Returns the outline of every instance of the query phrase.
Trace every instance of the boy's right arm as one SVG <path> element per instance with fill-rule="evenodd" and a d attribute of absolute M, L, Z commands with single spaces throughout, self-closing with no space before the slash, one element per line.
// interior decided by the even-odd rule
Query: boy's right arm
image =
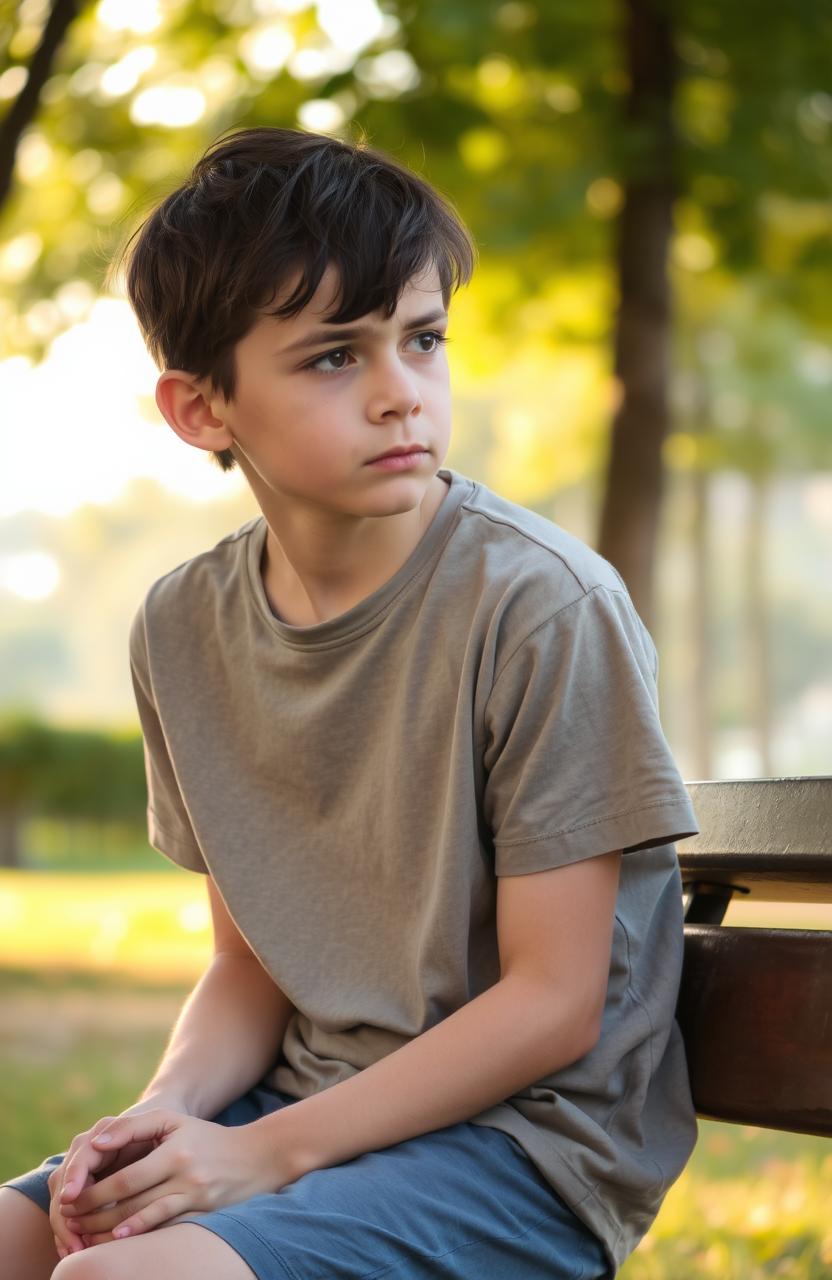
<path fill-rule="evenodd" d="M 233 921 L 211 876 L 206 877 L 213 924 L 213 955 L 208 967 L 186 1000 L 157 1069 L 135 1105 L 126 1109 L 127 1113 L 165 1107 L 208 1120 L 259 1081 L 276 1061 L 294 1006 L 266 972 Z M 65 1161 L 49 1178 L 53 1206 L 73 1200 L 87 1184 L 90 1174 L 112 1164 L 90 1142 L 103 1120 L 73 1141 Z M 133 1159 L 146 1153 L 137 1150 Z"/>
<path fill-rule="evenodd" d="M 207 880 L 213 925 L 214 951 L 212 961 L 183 1006 L 158 1069 L 138 1100 L 143 1103 L 151 1099 L 159 1106 L 169 1106 L 198 1118 L 209 1119 L 263 1078 L 276 1059 L 295 1006 L 269 976 L 234 923 L 211 876 Z"/>

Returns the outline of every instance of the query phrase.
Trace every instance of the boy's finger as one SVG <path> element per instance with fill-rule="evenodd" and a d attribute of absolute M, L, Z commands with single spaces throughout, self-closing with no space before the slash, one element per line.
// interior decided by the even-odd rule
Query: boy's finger
<path fill-rule="evenodd" d="M 170 1153 L 161 1146 L 147 1156 L 115 1172 L 98 1182 L 86 1187 L 74 1201 L 60 1206 L 63 1214 L 69 1219 L 81 1219 L 132 1198 L 137 1197 L 167 1180 L 170 1173 Z"/>
<path fill-rule="evenodd" d="M 106 1150 L 100 1150 L 91 1146 L 91 1140 L 100 1132 L 106 1129 L 117 1118 L 112 1116 L 104 1116 L 89 1130 L 74 1139 L 61 1167 L 62 1175 L 61 1199 L 70 1199 L 83 1188 L 91 1172 L 99 1170 L 106 1160 Z"/>
<path fill-rule="evenodd" d="M 53 1221 L 52 1224 L 54 1239 L 59 1252 L 62 1247 L 67 1254 L 80 1250 L 83 1246 L 79 1237 L 68 1228 L 63 1226 L 63 1222 L 59 1224 Z"/>
<path fill-rule="evenodd" d="M 163 1136 L 169 1129 L 170 1115 L 158 1110 L 122 1116 L 113 1120 L 99 1132 L 91 1135 L 91 1143 L 99 1156 L 118 1150 L 133 1142 L 150 1141 Z"/>
<path fill-rule="evenodd" d="M 92 1149 L 82 1149 L 71 1160 L 67 1161 L 67 1165 L 59 1195 L 62 1204 L 73 1201 L 82 1190 L 92 1181 L 91 1174 L 106 1166 L 105 1154 Z"/>
<path fill-rule="evenodd" d="M 68 1224 L 82 1239 L 89 1235 L 95 1239 L 110 1234 L 115 1227 L 153 1202 L 158 1194 L 159 1188 L 155 1186 L 142 1193 L 117 1202 L 112 1202 L 96 1210 L 68 1220 Z"/>
<path fill-rule="evenodd" d="M 113 1238 L 118 1239 L 140 1234 L 159 1226 L 180 1214 L 188 1211 L 189 1207 L 186 1196 L 181 1193 L 173 1193 L 155 1200 L 139 1212 L 130 1216 L 112 1231 Z"/>

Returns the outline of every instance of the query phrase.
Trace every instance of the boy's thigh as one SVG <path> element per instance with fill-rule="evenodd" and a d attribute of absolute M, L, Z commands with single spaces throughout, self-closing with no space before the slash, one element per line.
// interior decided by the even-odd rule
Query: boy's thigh
<path fill-rule="evenodd" d="M 306 1175 L 275 1194 L 258 1196 L 214 1213 L 186 1215 L 180 1222 L 197 1224 L 222 1237 L 247 1263 L 258 1280 L 360 1280 L 390 1275 L 397 1280 L 572 1280 L 602 1280 L 610 1274 L 601 1244 L 560 1199 L 511 1137 L 495 1129 L 464 1122 Z"/>
<path fill-rule="evenodd" d="M 206 1243 L 192 1258 L 207 1252 L 222 1259 L 236 1253 L 244 1280 L 357 1280 L 394 1275 L 396 1280 L 550 1280 L 604 1280 L 611 1274 L 601 1245 L 548 1184 L 514 1139 L 493 1128 L 462 1122 L 306 1175 L 277 1193 L 259 1196 L 216 1212 L 187 1215 L 144 1236 L 97 1246 L 66 1260 L 86 1280 L 81 1264 L 115 1258 L 126 1267 L 141 1245 L 140 1276 L 163 1280 L 171 1247 L 178 1258 L 184 1227 Z M 47 1176 L 61 1157 L 53 1157 L 19 1181 L 33 1198 L 48 1201 Z M 181 1256 L 172 1274 L 179 1280 L 211 1280 L 208 1262 L 183 1268 Z M 253 1117 L 242 1113 L 223 1117 L 224 1123 L 245 1123 Z M 227 1265 L 222 1280 L 237 1280 Z"/>
<path fill-rule="evenodd" d="M 48 1216 L 38 1205 L 19 1191 L 0 1186 L 0 1247 L 4 1261 L 0 1267 L 3 1280 L 48 1280 L 58 1260 Z"/>
<path fill-rule="evenodd" d="M 53 1280 L 147 1280 L 148 1276 L 155 1280 L 253 1280 L 253 1271 L 227 1242 L 188 1223 L 155 1230 L 133 1238 L 96 1245 L 63 1259 L 52 1273 Z"/>

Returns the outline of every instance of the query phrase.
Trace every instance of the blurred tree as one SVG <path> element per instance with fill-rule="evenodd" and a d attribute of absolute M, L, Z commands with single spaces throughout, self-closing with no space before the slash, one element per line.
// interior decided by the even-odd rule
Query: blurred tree
<path fill-rule="evenodd" d="M 556 6 L 521 0 L 437 0 L 302 4 L 232 0 L 134 5 L 108 0 L 77 15 L 43 88 L 37 122 L 25 130 L 17 150 L 15 185 L 3 213 L 0 276 L 17 288 L 18 302 L 4 306 L 9 350 L 37 351 L 91 304 L 108 256 L 125 227 L 177 181 L 208 142 L 229 127 L 281 122 L 338 133 L 360 124 L 374 142 L 422 171 L 455 201 L 484 250 L 475 306 L 465 308 L 464 357 L 473 376 L 521 400 L 498 444 L 501 462 L 512 439 L 539 468 L 534 495 L 551 493 L 563 479 L 561 441 L 582 424 L 568 398 L 530 416 L 521 399 L 519 370 L 529 348 L 554 370 L 608 344 L 616 351 L 610 385 L 616 413 L 611 437 L 593 429 L 605 409 L 597 398 L 578 402 L 592 429 L 584 432 L 578 475 L 594 475 L 608 452 L 599 549 L 620 568 L 648 626 L 652 618 L 653 561 L 669 403 L 671 293 L 684 304 L 713 272 L 766 271 L 769 301 L 782 315 L 799 314 L 809 336 L 828 327 L 832 256 L 827 234 L 832 113 L 829 81 L 832 14 L 821 0 L 730 6 L 707 0 L 564 0 Z M 14 100 L 25 90 L 25 60 L 43 39 L 50 12 L 41 0 L 25 0 L 0 27 L 0 96 Z"/>
<path fill-rule="evenodd" d="M 94 822 L 119 821 L 141 827 L 144 822 L 146 799 L 142 738 L 138 733 L 118 734 L 87 730 L 56 729 L 30 716 L 18 713 L 6 716 L 0 724 L 0 866 L 17 867 L 22 865 L 20 834 L 22 821 L 33 816 Z"/>
<path fill-rule="evenodd" d="M 17 867 L 21 866 L 20 823 L 36 793 L 38 775 L 42 776 L 49 771 L 52 735 L 46 725 L 22 716 L 7 717 L 0 731 L 0 867 Z"/>
<path fill-rule="evenodd" d="M 0 126 L 0 206 L 5 199 L 11 187 L 17 147 L 24 129 L 36 115 L 40 102 L 41 93 L 49 75 L 55 56 L 78 9 L 78 0 L 55 0 L 44 25 L 41 37 L 28 66 L 22 85 Z"/>

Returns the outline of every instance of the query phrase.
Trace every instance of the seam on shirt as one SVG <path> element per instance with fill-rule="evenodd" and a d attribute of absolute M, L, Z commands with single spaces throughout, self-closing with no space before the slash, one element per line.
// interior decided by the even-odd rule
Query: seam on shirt
<path fill-rule="evenodd" d="M 253 517 L 236 530 L 230 532 L 218 541 L 215 545 L 193 555 L 171 569 L 154 581 L 148 589 L 141 607 L 145 605 L 151 594 L 157 586 L 171 577 L 180 570 L 199 560 L 209 557 L 220 547 L 230 544 L 250 535 L 253 530 L 252 526 L 256 525 L 262 517 Z"/>
<path fill-rule="evenodd" d="M 657 1067 L 655 1060 L 654 1047 L 657 1031 L 648 1007 L 632 986 L 628 985 L 627 992 L 635 1005 L 641 1009 L 646 1019 L 650 1032 L 648 1043 L 650 1074 L 651 1080 L 655 1078 Z M 663 1196 L 667 1189 L 668 1174 L 649 1153 L 644 1152 L 657 1172 L 659 1177 L 659 1189 L 652 1194 Z"/>
<path fill-rule="evenodd" d="M 512 848 L 545 841 L 553 838 L 577 833 L 612 820 L 652 810 L 658 808 L 679 803 L 679 797 L 674 797 L 657 801 L 651 804 L 616 812 L 574 827 L 563 829 L 542 835 L 527 837 L 512 841 L 495 841 L 495 848 Z"/>
<path fill-rule="evenodd" d="M 609 1231 L 609 1242 L 602 1240 L 602 1244 L 613 1258 L 622 1237 L 621 1226 L 611 1213 L 604 1197 L 597 1194 L 599 1182 L 589 1183 L 583 1174 L 566 1154 L 556 1146 L 552 1151 L 552 1155 L 569 1175 L 573 1182 L 585 1189 L 585 1194 L 575 1201 L 565 1201 L 562 1184 L 554 1184 L 548 1174 L 543 1174 L 555 1191 L 564 1201 L 576 1216 L 581 1217 L 576 1212 L 579 1207 L 590 1200 L 599 1214 L 607 1223 Z M 595 1235 L 594 1228 L 588 1227 Z M 517 1141 L 522 1143 L 518 1137 Z"/>
<path fill-rule="evenodd" d="M 347 634 L 328 640 L 300 643 L 278 632 L 279 637 L 286 646 L 295 650 L 320 652 L 340 647 L 357 639 L 376 627 L 394 607 L 403 595 L 411 589 L 428 570 L 435 570 L 451 537 L 456 530 L 459 520 L 460 510 L 464 504 L 460 503 L 442 540 L 438 545 L 433 556 L 407 579 L 392 598 L 384 604 L 370 617 Z M 255 602 L 262 613 L 264 609 L 264 603 L 259 593 L 255 593 Z M 277 620 L 270 613 L 267 619 L 271 623 Z"/>
<path fill-rule="evenodd" d="M 459 505 L 494 524 L 509 528 L 528 541 L 532 542 L 560 560 L 568 571 L 575 579 L 583 591 L 587 591 L 586 585 L 562 553 L 538 538 L 509 519 L 492 514 L 470 504 L 474 494 Z M 623 586 L 623 582 L 615 570 Z"/>
<path fill-rule="evenodd" d="M 624 594 L 602 584 L 597 584 L 582 595 L 563 605 L 545 618 L 538 624 L 523 638 L 505 661 L 492 682 L 492 686 L 483 715 L 484 721 L 487 714 L 488 705 L 494 693 L 497 684 L 509 665 L 524 646 L 538 631 L 567 609 L 571 608 L 592 596 L 596 591 L 607 591 L 613 594 Z"/>
<path fill-rule="evenodd" d="M 168 843 L 189 853 L 194 853 L 203 860 L 201 850 L 196 842 L 191 843 L 178 837 L 173 835 L 163 824 L 159 822 L 158 816 L 153 808 L 148 805 L 148 813 L 152 816 L 156 829 L 165 839 Z"/>
<path fill-rule="evenodd" d="M 210 874 L 208 866 L 198 845 L 191 846 L 171 835 L 164 827 L 160 826 L 154 811 L 148 807 L 148 814 L 152 817 L 154 832 L 158 837 L 155 843 L 150 841 L 152 847 L 157 849 L 179 866 L 189 871 L 199 874 Z M 199 860 L 200 866 L 193 866 L 193 860 Z M 149 839 L 150 824 L 148 824 L 148 837 Z M 173 851 L 169 852 L 168 845 Z"/>

